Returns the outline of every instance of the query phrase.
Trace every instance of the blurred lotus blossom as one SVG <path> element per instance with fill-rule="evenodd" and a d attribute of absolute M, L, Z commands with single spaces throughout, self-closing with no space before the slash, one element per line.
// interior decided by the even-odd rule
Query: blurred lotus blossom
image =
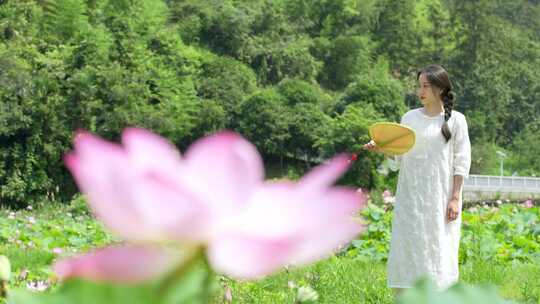
<path fill-rule="evenodd" d="M 370 198 L 370 194 L 369 191 L 367 191 L 361 188 L 358 188 L 356 191 L 357 194 L 360 195 L 362 201 L 367 200 Z"/>
<path fill-rule="evenodd" d="M 46 281 L 39 280 L 37 281 L 32 281 L 27 283 L 26 285 L 27 289 L 34 291 L 41 292 L 46 290 L 50 286 L 50 282 Z"/>
<path fill-rule="evenodd" d="M 532 200 L 530 199 L 527 200 L 521 205 L 526 208 L 530 208 L 534 207 L 534 204 Z"/>
<path fill-rule="evenodd" d="M 347 155 L 339 155 L 305 175 L 299 182 L 281 181 L 265 182 L 263 163 L 254 146 L 239 135 L 231 132 L 224 132 L 203 138 L 194 143 L 182 157 L 172 144 L 160 137 L 143 129 L 126 129 L 122 136 L 122 145 L 113 144 L 87 133 L 79 133 L 75 139 L 75 150 L 66 156 L 65 160 L 81 191 L 87 195 L 91 209 L 106 226 L 127 241 L 134 241 L 142 246 L 105 248 L 85 256 L 64 260 L 55 265 L 55 271 L 61 279 L 77 276 L 96 280 L 133 281 L 148 279 L 170 269 L 174 257 L 153 247 L 149 249 L 145 244 L 192 244 L 205 249 L 209 263 L 215 270 L 236 278 L 255 279 L 277 271 L 287 264 L 303 265 L 325 257 L 341 244 L 348 242 L 360 232 L 362 226 L 354 217 L 367 198 L 348 188 L 332 185 L 348 169 L 349 163 Z"/>
<path fill-rule="evenodd" d="M 469 212 L 474 213 L 478 211 L 478 208 L 476 207 L 470 207 L 468 210 Z"/>
<path fill-rule="evenodd" d="M 393 203 L 395 202 L 395 198 L 390 190 L 386 189 L 382 194 L 383 199 L 384 203 L 389 204 Z"/>
<path fill-rule="evenodd" d="M 35 224 L 36 222 L 35 218 L 33 216 L 29 216 L 27 219 L 30 224 Z"/>
<path fill-rule="evenodd" d="M 309 286 L 303 286 L 298 289 L 296 296 L 295 302 L 298 303 L 309 303 L 317 301 L 319 299 L 319 295 L 318 294 L 314 289 Z"/>

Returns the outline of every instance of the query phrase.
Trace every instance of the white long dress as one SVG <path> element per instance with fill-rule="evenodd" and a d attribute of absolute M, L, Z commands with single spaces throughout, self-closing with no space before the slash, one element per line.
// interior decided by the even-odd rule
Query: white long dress
<path fill-rule="evenodd" d="M 449 223 L 446 219 L 447 206 L 453 190 L 453 175 L 468 177 L 471 160 L 467 122 L 463 114 L 453 110 L 448 123 L 453 136 L 447 144 L 440 130 L 445 119 L 443 113 L 433 117 L 427 116 L 420 108 L 407 112 L 402 118 L 401 123 L 414 129 L 417 141 L 411 150 L 398 158 L 400 166 L 393 217 L 390 250 L 388 262 L 388 286 L 394 288 L 411 288 L 420 277 L 430 277 L 440 289 L 447 288 L 458 280 L 458 254 L 460 238 L 461 211 L 457 220 Z M 460 197 L 460 211 L 462 203 Z"/>

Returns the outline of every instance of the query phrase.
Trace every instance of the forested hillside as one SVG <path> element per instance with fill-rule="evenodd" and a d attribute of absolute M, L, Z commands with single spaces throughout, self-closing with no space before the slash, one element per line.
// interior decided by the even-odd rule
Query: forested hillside
<path fill-rule="evenodd" d="M 505 163 L 506 174 L 532 175 L 540 173 L 540 15 L 540 0 L 495 1 L 491 0 L 75 0 L 0 0 L 0 204 L 13 206 L 46 197 L 53 199 L 69 198 L 76 190 L 62 163 L 62 155 L 69 150 L 75 130 L 88 130 L 115 141 L 125 126 L 137 126 L 150 129 L 168 138 L 183 150 L 197 138 L 224 128 L 239 132 L 255 144 L 269 164 L 294 159 L 326 158 L 336 153 L 356 151 L 368 139 L 367 127 L 375 121 L 397 121 L 406 110 L 419 106 L 415 96 L 417 70 L 430 63 L 440 63 L 450 72 L 457 97 L 457 109 L 467 116 L 473 148 L 473 173 L 498 174 L 497 150 L 505 150 L 509 156 Z M 383 156 L 362 154 L 342 182 L 373 188 L 389 182 L 377 171 Z"/>

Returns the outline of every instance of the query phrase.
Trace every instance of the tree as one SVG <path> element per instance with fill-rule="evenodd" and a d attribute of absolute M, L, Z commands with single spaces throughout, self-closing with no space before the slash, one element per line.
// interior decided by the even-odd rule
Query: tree
<path fill-rule="evenodd" d="M 290 118 L 290 114 L 286 106 L 286 99 L 282 96 L 273 88 L 267 88 L 256 92 L 242 102 L 240 107 L 239 124 L 238 131 L 257 146 L 260 151 L 267 155 L 278 156 L 283 159 L 285 152 L 285 143 L 291 136 L 289 132 Z"/>
<path fill-rule="evenodd" d="M 308 167 L 312 159 L 317 159 L 321 156 L 321 151 L 317 145 L 317 141 L 324 136 L 325 131 L 331 123 L 331 118 L 324 112 L 325 108 L 329 106 L 332 101 L 331 97 L 323 92 L 319 86 L 296 79 L 285 79 L 278 85 L 277 90 L 286 100 L 287 117 L 289 118 L 289 137 L 286 144 L 287 151 L 292 154 L 297 158 L 303 159 Z"/>
<path fill-rule="evenodd" d="M 299 29 L 306 32 L 312 37 L 320 37 L 333 38 L 339 36 L 354 35 L 363 34 L 370 31 L 377 18 L 380 9 L 378 6 L 381 0 L 289 0 L 285 2 L 286 11 L 292 23 Z"/>
<path fill-rule="evenodd" d="M 307 82 L 300 79 L 292 79 L 288 78 L 283 80 L 278 84 L 277 89 L 280 94 L 286 99 L 289 106 L 293 106 L 300 103 L 306 103 L 313 104 L 319 106 L 324 106 L 332 102 L 332 97 L 324 92 L 318 85 Z"/>
<path fill-rule="evenodd" d="M 225 125 L 229 128 L 233 129 L 237 128 L 237 121 L 240 109 L 240 105 L 245 97 L 253 93 L 257 88 L 256 76 L 252 69 L 241 62 L 228 57 L 213 56 L 209 53 L 204 59 L 196 79 L 197 94 L 201 97 L 207 99 L 211 99 L 218 103 L 225 111 L 226 119 Z"/>
<path fill-rule="evenodd" d="M 415 1 L 411 0 L 387 0 L 380 2 L 381 10 L 374 31 L 374 39 L 378 44 L 378 48 L 377 53 L 386 55 L 389 59 L 391 63 L 391 68 L 403 72 L 408 72 L 412 68 L 416 69 L 416 63 L 417 53 L 420 48 L 420 38 L 416 29 L 414 22 L 416 18 Z"/>
<path fill-rule="evenodd" d="M 280 38 L 275 38 L 270 36 L 254 37 L 250 43 L 250 50 L 247 54 L 252 68 L 256 71 L 260 83 L 268 85 L 273 85 L 278 83 L 285 78 L 299 78 L 311 82 L 315 80 L 320 71 L 322 66 L 322 62 L 313 56 L 310 51 L 313 46 L 313 41 L 309 38 L 305 36 L 296 37 L 292 36 L 287 36 Z"/>
<path fill-rule="evenodd" d="M 87 8 L 84 0 L 49 0 L 44 3 L 44 25 L 48 34 L 51 34 L 55 36 L 55 42 L 65 42 L 86 29 L 89 25 L 86 13 Z"/>
<path fill-rule="evenodd" d="M 341 90 L 351 83 L 359 75 L 366 73 L 371 65 L 371 61 L 373 45 L 369 38 L 365 36 L 341 36 L 332 41 L 328 41 L 328 44 L 323 46 L 326 50 L 323 57 L 324 63 L 324 67 L 318 78 L 321 83 L 326 87 L 333 90 Z"/>
<path fill-rule="evenodd" d="M 399 122 L 406 110 L 403 93 L 403 89 L 399 81 L 391 77 L 388 73 L 388 67 L 384 62 L 380 62 L 377 66 L 357 76 L 356 81 L 350 84 L 345 90 L 343 94 L 337 103 L 336 107 L 336 111 L 340 113 L 350 104 L 371 105 L 375 111 L 382 114 L 386 119 Z"/>
<path fill-rule="evenodd" d="M 333 120 L 322 111 L 319 105 L 312 103 L 298 103 L 289 109 L 289 137 L 286 143 L 287 151 L 291 153 L 295 158 L 304 160 L 307 168 L 316 160 L 320 159 L 322 152 L 318 142 L 322 138 L 326 135 L 327 128 L 329 128 Z"/>
<path fill-rule="evenodd" d="M 458 109 L 468 114 L 471 122 L 471 137 L 475 140 L 486 142 L 495 142 L 500 145 L 507 145 L 511 142 L 514 135 L 520 132 L 525 123 L 533 120 L 540 114 L 534 105 L 538 97 L 538 86 L 539 72 L 530 67 L 540 63 L 539 44 L 507 21 L 500 18 L 496 13 L 501 5 L 486 0 L 468 1 L 454 0 L 451 7 L 453 14 L 453 22 L 461 33 L 463 38 L 458 41 L 458 49 L 451 61 L 452 65 L 451 74 L 456 76 L 454 83 L 461 98 L 458 101 Z"/>
<path fill-rule="evenodd" d="M 527 176 L 540 176 L 540 160 L 537 155 L 540 155 L 540 138 L 538 135 L 540 131 L 540 122 L 537 118 L 537 120 L 529 122 L 525 128 L 516 136 L 511 146 L 513 153 L 512 157 L 510 160 L 510 164 L 520 175 Z"/>
<path fill-rule="evenodd" d="M 453 42 L 456 33 L 451 25 L 449 8 L 440 0 L 435 1 L 427 1 L 421 2 L 418 6 L 418 27 L 421 34 L 421 47 L 418 60 L 421 66 L 425 66 L 430 64 L 437 63 L 442 64 L 446 66 L 449 60 L 449 56 L 454 49 Z"/>

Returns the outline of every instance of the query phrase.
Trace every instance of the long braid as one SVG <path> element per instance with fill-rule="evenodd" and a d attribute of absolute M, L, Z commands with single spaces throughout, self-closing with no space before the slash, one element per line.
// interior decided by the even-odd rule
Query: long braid
<path fill-rule="evenodd" d="M 444 111 L 444 117 L 445 121 L 441 129 L 441 131 L 447 142 L 451 139 L 452 135 L 449 128 L 448 123 L 449 120 L 452 114 L 452 112 L 454 105 L 454 96 L 450 88 L 445 88 L 441 93 L 441 99 L 443 103 Z"/>

